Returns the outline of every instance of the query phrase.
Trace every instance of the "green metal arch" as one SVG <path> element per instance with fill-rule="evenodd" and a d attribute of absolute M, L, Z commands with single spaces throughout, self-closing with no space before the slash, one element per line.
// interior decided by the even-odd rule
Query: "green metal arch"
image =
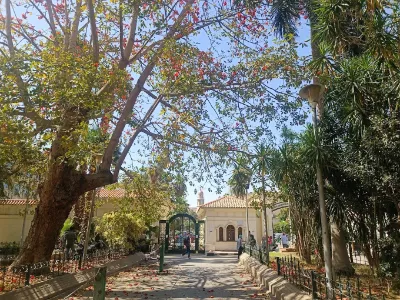
<path fill-rule="evenodd" d="M 184 213 L 179 213 L 171 217 L 168 221 L 170 223 L 176 219 L 176 218 L 181 217 L 186 217 L 188 218 L 195 223 L 197 222 L 195 218 L 192 216 L 188 214 Z"/>
<path fill-rule="evenodd" d="M 199 251 L 200 245 L 199 240 L 200 232 L 200 228 L 201 224 L 205 224 L 206 223 L 202 220 L 197 220 L 192 216 L 188 214 L 184 213 L 179 213 L 170 217 L 168 221 L 164 220 L 160 221 L 160 225 L 161 227 L 161 223 L 165 223 L 165 237 L 166 237 L 164 242 L 165 244 L 165 252 L 170 252 L 169 247 L 169 243 L 170 225 L 175 219 L 180 218 L 188 218 L 194 224 L 195 242 L 195 248 L 191 251 L 194 252 L 199 253 L 204 253 L 204 249 Z M 203 237 L 205 233 L 205 226 L 203 226 Z"/>

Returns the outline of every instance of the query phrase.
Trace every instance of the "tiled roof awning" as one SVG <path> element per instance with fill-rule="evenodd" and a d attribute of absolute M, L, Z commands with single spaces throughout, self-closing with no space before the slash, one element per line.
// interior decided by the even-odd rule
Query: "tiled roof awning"
<path fill-rule="evenodd" d="M 103 188 L 102 187 L 96 196 L 96 197 L 101 198 L 121 198 L 125 196 L 125 190 L 120 188 L 111 190 Z M 0 199 L 0 205 L 25 205 L 26 203 L 26 199 L 21 198 L 17 198 L 15 199 Z M 33 200 L 29 200 L 28 204 L 31 205 L 37 205 L 39 202 L 39 200 L 35 200 L 31 199 Z"/>
<path fill-rule="evenodd" d="M 125 190 L 120 188 L 116 189 L 112 189 L 112 190 L 102 188 L 99 192 L 98 195 L 99 198 L 121 198 L 125 196 Z"/>
<path fill-rule="evenodd" d="M 205 205 L 199 206 L 202 208 L 245 208 L 246 206 L 246 201 L 245 199 L 241 199 L 237 197 L 230 195 L 225 195 L 213 201 L 203 204 Z"/>
<path fill-rule="evenodd" d="M 0 200 L 0 205 L 25 205 L 26 203 L 26 199 L 2 199 L 4 200 Z M 37 200 L 28 200 L 28 204 L 31 205 L 37 205 L 39 201 Z"/>

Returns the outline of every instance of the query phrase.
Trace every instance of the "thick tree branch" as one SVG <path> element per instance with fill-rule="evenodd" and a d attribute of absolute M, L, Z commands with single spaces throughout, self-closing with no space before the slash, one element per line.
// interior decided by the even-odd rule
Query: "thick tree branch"
<path fill-rule="evenodd" d="M 79 27 L 80 19 L 82 11 L 81 9 L 82 5 L 82 0 L 78 0 L 76 1 L 75 14 L 72 26 L 70 39 L 68 48 L 70 49 L 68 50 L 72 50 L 76 47 L 79 31 Z"/>
<path fill-rule="evenodd" d="M 91 27 L 91 32 L 93 44 L 93 62 L 98 64 L 99 60 L 99 45 L 97 29 L 96 24 L 95 13 L 94 9 L 93 0 L 87 0 L 86 2 L 88 7 L 89 19 Z"/>
<path fill-rule="evenodd" d="M 147 112 L 141 123 L 136 129 L 134 133 L 130 138 L 128 142 L 117 161 L 116 164 L 114 171 L 114 180 L 118 179 L 119 172 L 122 165 L 125 159 L 133 144 L 140 132 L 145 126 L 147 122 L 150 118 L 154 112 L 154 111 L 160 102 L 162 100 L 163 96 L 159 96 L 154 102 L 150 108 Z"/>
<path fill-rule="evenodd" d="M 65 27 L 64 44 L 64 50 L 68 50 L 69 46 L 70 34 L 70 21 L 69 14 L 68 1 L 65 1 L 64 8 Z"/>
<path fill-rule="evenodd" d="M 47 8 L 47 10 L 49 14 L 49 22 L 48 22 L 50 26 L 52 33 L 55 38 L 55 42 L 57 45 L 56 32 L 56 28 L 54 20 L 52 1 L 50 0 L 46 0 Z"/>
<path fill-rule="evenodd" d="M 129 59 L 132 52 L 136 34 L 138 17 L 140 12 L 140 1 L 135 1 L 133 8 L 131 21 L 130 24 L 130 29 L 129 34 L 126 45 L 123 55 L 121 63 L 123 63 L 127 65 L 129 63 Z"/>
<path fill-rule="evenodd" d="M 10 0 L 6 0 L 5 2 L 6 10 L 6 33 L 8 46 L 10 53 L 11 57 L 13 57 L 15 55 L 15 51 L 13 42 L 12 37 L 12 23 L 11 8 L 11 4 Z"/>
<path fill-rule="evenodd" d="M 112 173 L 108 170 L 100 170 L 99 172 L 92 174 L 88 174 L 84 175 L 84 178 L 85 182 L 83 185 L 82 189 L 82 193 L 87 192 L 106 185 L 114 183 L 113 177 Z"/>
<path fill-rule="evenodd" d="M 125 61 L 124 52 L 124 38 L 123 21 L 122 2 L 121 0 L 119 2 L 119 40 L 121 61 Z"/>

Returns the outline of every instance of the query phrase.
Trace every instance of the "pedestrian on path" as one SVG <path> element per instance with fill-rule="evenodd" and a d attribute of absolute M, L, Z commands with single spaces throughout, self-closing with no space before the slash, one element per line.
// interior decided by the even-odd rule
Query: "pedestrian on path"
<path fill-rule="evenodd" d="M 283 248 L 288 248 L 288 238 L 286 234 L 284 233 L 283 232 L 282 237 L 281 239 Z"/>
<path fill-rule="evenodd" d="M 187 254 L 188 254 L 188 259 L 190 259 L 190 242 L 191 244 L 190 237 L 190 231 L 189 234 L 187 234 L 185 233 L 184 237 L 184 241 L 183 241 L 185 248 L 186 248 L 184 253 L 182 253 L 182 257 L 183 256 Z"/>
<path fill-rule="evenodd" d="M 238 254 L 238 258 L 239 260 L 240 256 L 243 252 L 242 239 L 242 235 L 239 235 L 239 237 L 237 241 L 237 248 Z"/>
<path fill-rule="evenodd" d="M 74 226 L 71 226 L 64 234 L 62 239 L 63 241 L 65 257 L 66 257 L 66 260 L 69 260 L 71 257 L 71 253 L 73 256 L 75 249 L 75 242 L 77 237 L 76 236 L 75 230 Z"/>
<path fill-rule="evenodd" d="M 253 234 L 250 234 L 249 241 L 251 247 L 254 248 L 257 244 L 256 240 Z"/>

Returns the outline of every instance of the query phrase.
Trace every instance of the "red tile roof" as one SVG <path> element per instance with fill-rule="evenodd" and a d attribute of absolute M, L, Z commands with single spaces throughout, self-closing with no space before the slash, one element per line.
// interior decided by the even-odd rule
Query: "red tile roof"
<path fill-rule="evenodd" d="M 0 200 L 0 205 L 25 205 L 26 203 L 26 199 L 2 199 L 4 200 Z M 39 201 L 37 200 L 29 200 L 28 203 L 30 205 L 34 205 L 38 204 Z"/>
<path fill-rule="evenodd" d="M 125 193 L 125 189 L 119 189 L 121 188 L 110 190 L 103 188 L 101 188 L 99 192 L 97 197 L 100 198 L 120 198 L 124 197 Z M 26 199 L 18 198 L 14 199 L 0 199 L 0 205 L 21 205 L 21 206 L 26 204 Z M 39 202 L 39 200 L 29 200 L 29 205 L 37 205 Z"/>
<path fill-rule="evenodd" d="M 213 201 L 206 203 L 205 204 L 200 206 L 200 208 L 245 208 L 246 206 L 246 201 L 245 199 L 241 199 L 237 197 L 230 195 L 225 195 Z"/>
<path fill-rule="evenodd" d="M 98 195 L 99 198 L 121 198 L 125 196 L 125 190 L 120 188 L 109 190 L 110 189 L 101 188 Z"/>

